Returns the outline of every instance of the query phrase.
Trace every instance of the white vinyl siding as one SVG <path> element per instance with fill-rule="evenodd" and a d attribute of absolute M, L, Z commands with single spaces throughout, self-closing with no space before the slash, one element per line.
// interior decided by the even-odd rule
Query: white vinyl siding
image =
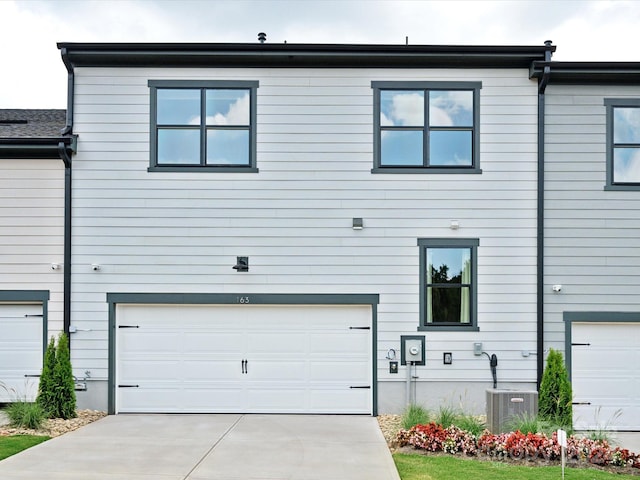
<path fill-rule="evenodd" d="M 545 188 L 545 272 L 544 284 L 545 318 L 545 346 L 564 350 L 564 325 L 562 319 L 562 311 L 607 311 L 640 312 L 640 238 L 637 233 L 640 217 L 640 191 L 605 191 L 606 179 L 606 98 L 640 98 L 640 88 L 628 86 L 556 86 L 552 84 L 548 87 L 546 95 Z M 555 284 L 562 284 L 562 292 L 553 294 L 551 286 Z"/>
<path fill-rule="evenodd" d="M 50 291 L 50 299 L 48 305 L 49 331 L 53 333 L 61 331 L 63 327 L 63 273 L 64 251 L 64 166 L 62 160 L 0 159 L 0 290 L 39 290 Z M 60 265 L 56 271 L 52 269 L 52 262 Z"/>
<path fill-rule="evenodd" d="M 461 236 L 481 239 L 478 254 L 478 332 L 430 332 L 427 342 L 427 364 L 429 380 L 489 382 L 486 363 L 473 356 L 472 343 L 478 341 L 500 354 L 500 381 L 535 383 L 535 357 L 523 358 L 522 350 L 536 350 L 536 243 L 537 87 L 525 70 L 315 69 L 246 69 L 76 68 L 74 131 L 79 134 L 78 154 L 74 159 L 73 324 L 86 330 L 74 334 L 74 366 L 80 373 L 89 368 L 93 378 L 107 378 L 107 312 L 105 292 L 378 293 L 378 380 L 403 382 L 404 374 L 390 375 L 385 357 L 389 348 L 400 349 L 400 335 L 415 334 L 419 323 L 419 263 L 416 238 Z M 149 153 L 149 87 L 149 79 L 198 80 L 257 80 L 257 162 L 261 171 L 253 176 L 240 173 L 147 172 Z M 373 149 L 373 81 L 413 81 L 481 81 L 479 134 L 482 175 L 372 175 Z M 237 256 L 249 256 L 250 272 L 240 274 L 231 269 Z M 364 218 L 365 228 L 359 232 L 351 229 L 352 217 Z M 453 365 L 442 368 L 442 351 L 453 352 Z M 453 218 L 462 226 L 457 234 L 448 227 Z M 92 262 L 103 265 L 99 272 L 90 271 Z"/>

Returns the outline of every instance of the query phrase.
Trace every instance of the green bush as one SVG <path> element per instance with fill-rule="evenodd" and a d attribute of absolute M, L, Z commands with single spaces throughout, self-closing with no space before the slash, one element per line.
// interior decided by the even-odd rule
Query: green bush
<path fill-rule="evenodd" d="M 47 417 L 52 416 L 52 412 L 56 411 L 55 404 L 55 389 L 53 376 L 56 363 L 56 350 L 54 337 L 51 337 L 45 353 L 42 371 L 40 377 L 38 393 L 36 401 Z"/>
<path fill-rule="evenodd" d="M 56 406 L 55 417 L 60 418 L 67 419 L 76 417 L 76 404 L 75 385 L 70 358 L 69 344 L 67 336 L 63 333 L 59 338 L 56 353 L 56 361 L 53 373 L 53 377 L 55 388 L 55 394 Z"/>
<path fill-rule="evenodd" d="M 428 424 L 430 420 L 430 416 L 428 411 L 420 405 L 412 404 L 407 407 L 402 416 L 401 422 L 403 429 L 408 430 L 417 425 Z"/>
<path fill-rule="evenodd" d="M 69 344 L 66 334 L 62 333 L 59 338 L 56 346 L 53 336 L 46 350 L 39 388 L 37 402 L 48 418 L 60 418 L 67 419 L 76 417 L 76 405 L 75 386 L 70 359 Z"/>
<path fill-rule="evenodd" d="M 462 430 L 466 431 L 476 436 L 478 436 L 483 432 L 486 427 L 485 422 L 477 416 L 466 414 L 460 414 L 456 422 L 456 426 Z"/>
<path fill-rule="evenodd" d="M 38 403 L 34 403 L 22 401 L 17 401 L 7 405 L 6 410 L 4 410 L 13 426 L 18 428 L 39 429 L 42 425 L 46 417 L 45 413 Z"/>
<path fill-rule="evenodd" d="M 553 349 L 550 349 L 542 379 L 539 392 L 539 406 L 538 411 L 540 419 L 546 421 L 555 423 L 565 428 L 572 428 L 572 390 L 562 353 Z"/>
<path fill-rule="evenodd" d="M 453 425 L 457 426 L 459 421 L 461 417 L 461 413 L 452 407 L 448 406 L 440 406 L 439 410 L 434 419 L 435 423 L 442 426 L 442 427 L 447 428 Z"/>

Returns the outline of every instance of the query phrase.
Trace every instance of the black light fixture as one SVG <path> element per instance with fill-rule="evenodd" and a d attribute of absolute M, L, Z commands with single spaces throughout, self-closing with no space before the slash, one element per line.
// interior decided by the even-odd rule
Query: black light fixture
<path fill-rule="evenodd" d="M 238 256 L 237 259 L 236 265 L 232 267 L 235 270 L 239 272 L 248 272 L 249 270 L 249 257 L 243 256 Z"/>
<path fill-rule="evenodd" d="M 352 221 L 352 226 L 353 230 L 361 230 L 364 228 L 363 219 L 361 218 L 353 218 Z"/>

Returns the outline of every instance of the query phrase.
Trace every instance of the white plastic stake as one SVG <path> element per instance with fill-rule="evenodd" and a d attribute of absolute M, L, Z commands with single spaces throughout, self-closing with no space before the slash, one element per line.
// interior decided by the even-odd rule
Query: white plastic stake
<path fill-rule="evenodd" d="M 565 476 L 565 472 L 566 452 L 567 442 L 566 431 L 562 430 L 563 429 L 558 429 L 557 434 L 557 438 L 558 442 L 561 447 L 561 455 L 562 475 L 562 479 L 564 480 Z"/>

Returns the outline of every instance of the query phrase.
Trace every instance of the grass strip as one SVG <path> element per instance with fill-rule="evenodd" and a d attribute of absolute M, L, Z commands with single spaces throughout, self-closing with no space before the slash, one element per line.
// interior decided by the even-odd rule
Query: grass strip
<path fill-rule="evenodd" d="M 485 480 L 557 480 L 561 478 L 561 466 L 520 466 L 497 461 L 482 461 L 451 456 L 434 456 L 415 454 L 403 454 L 397 453 L 392 456 L 402 480 L 445 480 L 462 479 Z M 565 468 L 565 476 L 566 480 L 638 480 L 638 476 L 606 472 L 593 469 L 581 468 Z"/>
<path fill-rule="evenodd" d="M 50 439 L 50 437 L 46 436 L 18 435 L 13 435 L 11 436 L 0 436 L 0 460 L 4 459 L 31 447 Z"/>

